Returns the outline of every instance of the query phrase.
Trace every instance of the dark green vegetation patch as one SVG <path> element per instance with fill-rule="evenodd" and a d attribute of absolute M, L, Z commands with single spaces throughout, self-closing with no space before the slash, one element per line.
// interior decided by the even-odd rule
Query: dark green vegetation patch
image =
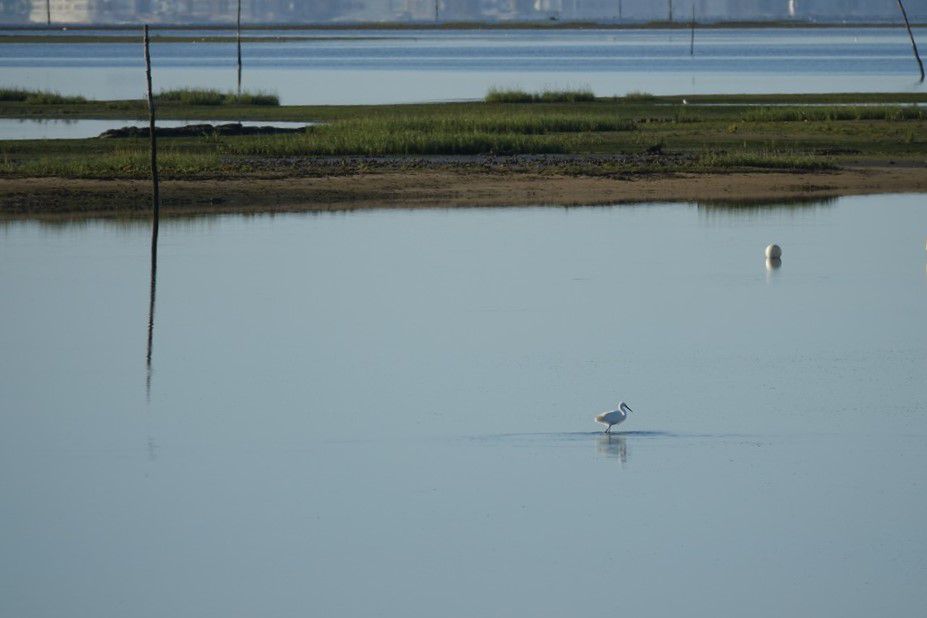
<path fill-rule="evenodd" d="M 173 137 L 161 139 L 161 164 L 165 177 L 186 178 L 285 174 L 297 162 L 311 162 L 314 157 L 386 157 L 457 156 L 558 155 L 536 164 L 552 173 L 611 174 L 732 170 L 817 170 L 850 164 L 876 165 L 903 162 L 920 165 L 927 163 L 927 116 L 918 104 L 927 102 L 927 95 L 916 93 L 877 94 L 705 96 L 670 97 L 639 93 L 610 98 L 592 98 L 583 91 L 532 93 L 495 90 L 484 102 L 366 106 L 279 106 L 257 94 L 236 95 L 208 90 L 175 90 L 159 94 L 158 119 L 258 120 L 272 125 L 275 121 L 299 121 L 319 123 L 302 133 L 282 135 Z M 147 140 L 143 138 L 0 142 L 0 174 L 9 176 L 144 177 L 147 173 Z M 142 120 L 147 116 L 145 101 L 89 101 L 45 93 L 12 92 L 0 102 L 0 117 L 103 118 Z"/>

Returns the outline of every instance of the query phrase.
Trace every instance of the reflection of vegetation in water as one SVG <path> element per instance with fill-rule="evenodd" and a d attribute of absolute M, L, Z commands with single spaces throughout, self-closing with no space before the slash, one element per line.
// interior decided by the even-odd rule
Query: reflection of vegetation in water
<path fill-rule="evenodd" d="M 797 197 L 789 200 L 777 199 L 773 200 L 767 199 L 746 200 L 742 199 L 728 200 L 707 200 L 698 202 L 698 207 L 707 211 L 734 211 L 757 210 L 804 209 L 818 207 L 830 207 L 836 204 L 838 197 Z"/>
<path fill-rule="evenodd" d="M 786 200 L 779 199 L 773 200 L 741 200 L 719 201 L 702 201 L 697 203 L 699 215 L 708 219 L 719 218 L 729 219 L 734 218 L 750 219 L 776 212 L 784 213 L 813 212 L 819 210 L 833 208 L 839 199 L 835 197 L 827 198 L 816 197 L 814 198 L 797 198 Z"/>
<path fill-rule="evenodd" d="M 151 212 L 147 210 L 117 211 L 108 214 L 96 213 L 91 216 L 79 213 L 48 214 L 34 213 L 10 216 L 0 216 L 0 231 L 25 226 L 38 226 L 45 232 L 53 234 L 70 232 L 75 229 L 89 229 L 101 227 L 121 233 L 137 233 L 151 228 Z M 229 215 L 223 214 L 162 212 L 159 225 L 175 231 L 206 233 L 216 228 L 221 218 Z M 246 213 L 236 213 L 235 217 L 245 218 L 262 216 L 273 217 L 273 213 Z M 323 214 L 325 213 L 293 213 L 295 214 Z"/>

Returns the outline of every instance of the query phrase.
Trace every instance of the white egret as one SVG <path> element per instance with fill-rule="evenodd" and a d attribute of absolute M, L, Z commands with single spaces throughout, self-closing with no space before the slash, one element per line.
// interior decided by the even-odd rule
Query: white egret
<path fill-rule="evenodd" d="M 595 421 L 608 426 L 603 433 L 610 433 L 611 427 L 624 421 L 632 410 L 626 403 L 622 401 L 618 405 L 618 409 L 595 416 Z"/>

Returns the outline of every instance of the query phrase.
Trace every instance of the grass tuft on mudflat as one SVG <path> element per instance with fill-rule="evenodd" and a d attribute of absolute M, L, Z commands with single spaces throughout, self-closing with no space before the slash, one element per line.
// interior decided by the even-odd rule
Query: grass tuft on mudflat
<path fill-rule="evenodd" d="M 45 105 L 68 104 L 85 103 L 86 99 L 81 96 L 65 96 L 56 92 L 10 88 L 2 88 L 0 91 L 0 101 L 11 102 L 18 102 L 35 105 Z"/>
<path fill-rule="evenodd" d="M 705 153 L 698 157 L 697 164 L 712 169 L 724 169 L 728 170 L 745 169 L 759 169 L 803 171 L 812 171 L 836 169 L 838 167 L 828 158 L 824 157 L 798 154 L 790 152 L 770 151 L 753 152 L 749 151 L 733 152 L 721 152 Z"/>
<path fill-rule="evenodd" d="M 629 102 L 641 103 L 652 102 L 659 100 L 658 97 L 650 93 L 641 91 L 631 91 L 619 99 Z"/>
<path fill-rule="evenodd" d="M 563 103 L 590 102 L 595 100 L 595 94 L 590 90 L 548 90 L 537 93 L 533 93 L 516 89 L 503 89 L 491 88 L 485 97 L 485 103 Z"/>
<path fill-rule="evenodd" d="M 234 93 L 210 89 L 199 89 L 186 88 L 161 91 L 155 96 L 159 102 L 195 106 L 244 105 L 263 106 L 279 106 L 279 99 L 277 95 L 265 92 L 242 92 L 240 96 Z"/>

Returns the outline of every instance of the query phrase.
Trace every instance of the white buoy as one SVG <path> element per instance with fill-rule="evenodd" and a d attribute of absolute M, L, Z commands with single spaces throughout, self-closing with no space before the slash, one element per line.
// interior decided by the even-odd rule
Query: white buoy
<path fill-rule="evenodd" d="M 780 246 L 776 244 L 771 244 L 765 249 L 765 254 L 766 258 L 771 259 L 781 259 L 782 251 Z"/>

